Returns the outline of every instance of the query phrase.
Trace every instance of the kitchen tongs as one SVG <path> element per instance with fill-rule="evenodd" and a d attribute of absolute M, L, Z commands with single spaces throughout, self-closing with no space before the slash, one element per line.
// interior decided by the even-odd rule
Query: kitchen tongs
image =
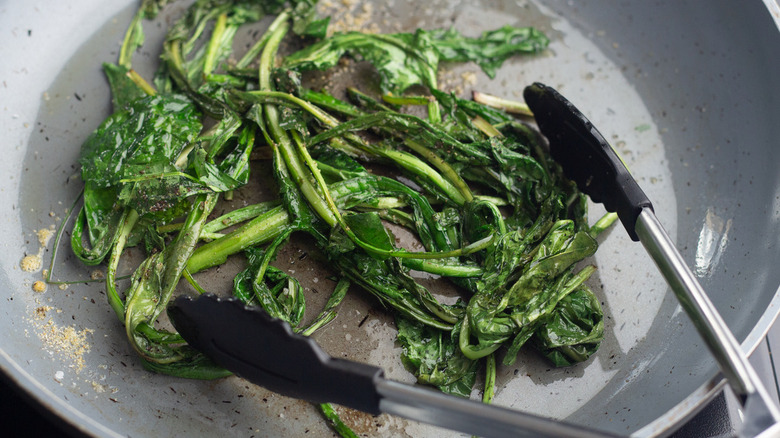
<path fill-rule="evenodd" d="M 780 414 L 737 341 L 693 274 L 656 216 L 651 203 L 615 152 L 591 122 L 571 103 L 552 88 L 538 82 L 524 89 L 524 98 L 533 113 L 541 132 L 548 139 L 552 156 L 562 167 L 566 176 L 576 182 L 581 191 L 589 195 L 592 201 L 603 204 L 608 211 L 616 212 L 631 239 L 642 243 L 715 358 L 723 374 L 742 406 L 744 414 L 744 422 L 739 436 L 754 437 L 780 422 Z"/>
<path fill-rule="evenodd" d="M 219 298 L 209 293 L 194 299 L 184 296 L 178 297 L 168 309 L 168 314 L 177 330 L 191 345 L 211 358 L 220 365 L 253 383 L 280 394 L 317 403 L 333 403 L 376 415 L 386 413 L 478 436 L 499 438 L 508 437 L 551 437 L 590 438 L 611 437 L 608 434 L 514 410 L 448 395 L 434 390 L 386 379 L 381 368 L 358 362 L 331 357 L 311 338 L 294 333 L 287 322 L 273 318 L 259 307 L 248 307 L 234 298 Z"/>
<path fill-rule="evenodd" d="M 432 390 L 385 379 L 382 368 L 328 356 L 313 339 L 293 333 L 287 322 L 272 318 L 259 307 L 248 307 L 234 299 L 223 299 L 207 294 L 194 299 L 184 296 L 177 298 L 167 311 L 174 325 L 188 343 L 237 375 L 277 393 L 317 403 L 331 402 L 375 415 L 383 412 L 442 427 L 484 437 L 609 437 L 607 433 L 518 411 L 451 396 Z M 777 422 L 780 416 L 734 337 L 676 250 L 673 243 L 655 216 L 652 205 L 615 153 L 597 130 L 575 107 L 552 88 L 537 83 L 525 88 L 525 100 L 531 109 L 542 132 L 548 138 L 553 157 L 561 164 L 567 176 L 596 202 L 603 203 L 609 211 L 616 211 L 631 238 L 642 242 L 708 345 L 745 410 L 744 436 L 755 436 Z"/>
<path fill-rule="evenodd" d="M 593 438 L 608 437 L 612 435 L 514 410 L 448 395 L 434 390 L 402 383 L 384 378 L 382 369 L 368 364 L 331 357 L 311 338 L 294 333 L 287 322 L 273 318 L 259 307 L 248 307 L 234 298 L 219 298 L 209 293 L 194 299 L 184 296 L 178 297 L 167 311 L 175 327 L 189 344 L 237 375 L 276 393 L 316 403 L 333 403 L 376 415 L 386 413 L 478 436 L 499 438 L 510 437 L 552 437 Z"/>

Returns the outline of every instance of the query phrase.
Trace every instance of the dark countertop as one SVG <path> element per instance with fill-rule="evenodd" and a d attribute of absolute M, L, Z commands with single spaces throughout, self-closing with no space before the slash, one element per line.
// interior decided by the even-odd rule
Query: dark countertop
<path fill-rule="evenodd" d="M 3 431 L 2 436 L 62 438 L 69 437 L 79 437 L 84 436 L 73 431 L 59 419 L 47 414 L 13 384 L 7 380 L 4 376 L 0 376 L 0 426 Z"/>

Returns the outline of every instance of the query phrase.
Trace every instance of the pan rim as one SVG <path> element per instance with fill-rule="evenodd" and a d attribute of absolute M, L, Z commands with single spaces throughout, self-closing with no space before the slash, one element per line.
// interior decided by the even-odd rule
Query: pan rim
<path fill-rule="evenodd" d="M 719 370 L 711 379 L 700 386 L 692 393 L 664 414 L 635 432 L 630 436 L 650 438 L 667 435 L 675 430 L 693 417 L 712 401 L 716 395 L 727 386 L 727 381 Z M 780 285 L 774 295 L 774 296 L 754 327 L 741 344 L 742 351 L 749 358 L 764 340 L 769 330 L 777 320 L 780 315 Z"/>

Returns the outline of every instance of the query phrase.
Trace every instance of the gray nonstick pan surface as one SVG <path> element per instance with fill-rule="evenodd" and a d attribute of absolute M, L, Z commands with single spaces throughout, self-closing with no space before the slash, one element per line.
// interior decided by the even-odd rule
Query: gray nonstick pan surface
<path fill-rule="evenodd" d="M 442 82 L 467 95 L 472 89 L 519 99 L 524 86 L 539 80 L 557 88 L 590 118 L 621 155 L 656 207 L 656 212 L 746 352 L 754 349 L 778 313 L 780 238 L 780 40 L 777 4 L 758 1 L 569 2 L 565 1 L 434 1 L 424 3 L 398 0 L 388 3 L 339 2 L 333 21 L 342 26 L 355 25 L 355 17 L 365 18 L 387 31 L 454 26 L 469 35 L 506 24 L 534 25 L 552 39 L 546 53 L 510 60 L 491 81 L 473 65 L 447 66 Z M 3 157 L 0 161 L 0 218 L 3 250 L 0 254 L 0 370 L 39 404 L 86 434 L 97 436 L 328 436 L 332 433 L 312 405 L 273 394 L 235 377 L 209 382 L 177 379 L 145 371 L 127 343 L 100 283 L 82 283 L 33 292 L 33 282 L 41 279 L 41 272 L 21 269 L 24 257 L 40 255 L 47 269 L 53 243 L 46 235 L 62 221 L 81 187 L 74 181 L 80 144 L 110 111 L 110 96 L 99 63 L 114 60 L 137 3 L 129 1 L 76 0 L 61 3 L 0 1 L 0 129 Z M 555 369 L 531 352 L 499 372 L 497 404 L 624 435 L 659 436 L 669 435 L 708 402 L 724 386 L 715 363 L 641 246 L 631 242 L 619 225 L 604 235 L 594 262 L 600 270 L 589 282 L 605 305 L 606 339 L 596 356 L 575 367 Z M 413 382 L 399 361 L 392 320 L 371 297 L 353 293 L 337 320 L 316 337 L 330 354 L 383 366 L 390 378 Z M 450 432 L 387 416 L 375 417 L 349 412 L 343 418 L 359 434 L 369 436 L 451 436 Z M 307 290 L 329 290 L 327 267 L 301 261 L 307 243 L 294 241 L 278 259 L 279 267 L 298 271 Z M 184 6 L 175 2 L 147 30 L 149 39 L 135 61 L 153 70 L 164 25 L 182 13 Z M 59 279 L 88 279 L 94 272 L 78 264 L 63 247 L 55 269 Z M 215 288 L 228 280 L 229 267 L 210 274 Z M 601 215 L 600 206 L 591 206 L 593 219 Z"/>

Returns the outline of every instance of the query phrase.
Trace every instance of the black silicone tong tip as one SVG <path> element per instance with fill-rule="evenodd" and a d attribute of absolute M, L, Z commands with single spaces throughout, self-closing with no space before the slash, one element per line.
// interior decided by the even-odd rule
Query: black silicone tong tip
<path fill-rule="evenodd" d="M 168 309 L 168 314 L 175 328 L 190 345 L 200 351 L 225 368 L 254 383 L 280 394 L 317 403 L 331 402 L 379 415 L 379 396 L 376 391 L 376 380 L 382 377 L 383 371 L 379 368 L 355 362 L 332 358 L 312 339 L 295 333 L 287 322 L 271 317 L 262 308 L 247 306 L 234 298 L 219 298 L 211 294 L 205 294 L 194 299 L 184 296 L 177 297 Z"/>
<path fill-rule="evenodd" d="M 632 240 L 639 241 L 635 228 L 636 221 L 643 208 L 652 208 L 652 204 L 609 144 L 588 119 L 570 102 L 554 89 L 541 83 L 534 83 L 524 89 L 524 98 L 532 112 L 542 134 L 548 139 L 552 156 L 562 167 L 567 177 L 576 182 L 580 190 L 589 195 L 594 202 L 603 203 L 608 211 L 617 213 Z"/>

